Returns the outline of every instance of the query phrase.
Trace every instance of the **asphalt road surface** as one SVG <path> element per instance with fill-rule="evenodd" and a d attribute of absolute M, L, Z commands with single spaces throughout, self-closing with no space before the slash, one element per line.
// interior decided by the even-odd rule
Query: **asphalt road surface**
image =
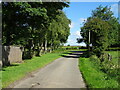
<path fill-rule="evenodd" d="M 13 87 L 16 88 L 86 88 L 86 87 L 81 74 L 79 70 L 78 64 L 78 60 L 80 53 L 81 52 L 73 51 L 73 53 L 67 56 L 59 58 L 60 59 L 57 59 L 43 68 L 39 70 L 38 71 L 27 78 L 23 80 L 22 80 Z"/>

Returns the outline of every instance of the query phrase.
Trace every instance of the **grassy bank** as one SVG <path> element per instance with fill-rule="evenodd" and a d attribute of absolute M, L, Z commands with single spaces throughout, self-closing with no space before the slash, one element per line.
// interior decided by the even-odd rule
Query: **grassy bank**
<path fill-rule="evenodd" d="M 112 62 L 116 65 L 118 65 L 118 61 L 120 57 L 119 53 L 120 55 L 120 51 L 106 51 L 106 53 L 110 53 L 111 56 L 112 54 Z"/>
<path fill-rule="evenodd" d="M 100 70 L 98 65 L 97 64 L 95 65 L 92 61 L 91 62 L 89 58 L 80 58 L 79 62 L 80 66 L 80 69 L 85 80 L 87 85 L 88 85 L 88 88 L 118 88 L 118 84 L 117 80 L 114 79 L 109 77 L 108 75 Z"/>
<path fill-rule="evenodd" d="M 20 79 L 27 75 L 28 73 L 43 67 L 49 63 L 62 56 L 62 55 L 66 55 L 70 52 L 68 51 L 61 51 L 57 52 L 59 51 L 55 51 L 52 53 L 48 53 L 40 57 L 33 57 L 32 59 L 28 60 L 23 60 L 25 61 L 21 64 L 12 64 L 11 66 L 3 68 L 3 69 L 0 73 L 2 72 L 2 84 L 3 86 L 2 85 L 3 88 L 7 87 L 7 86 L 15 81 Z"/>
<path fill-rule="evenodd" d="M 85 80 L 87 85 L 88 85 L 88 88 L 117 88 L 119 87 L 118 82 L 119 84 L 119 76 L 120 74 L 118 70 L 119 70 L 118 63 L 120 57 L 119 57 L 118 53 L 120 53 L 120 51 L 118 51 L 114 49 L 115 50 L 105 51 L 105 53 L 110 53 L 108 54 L 112 55 L 112 59 L 111 61 L 107 60 L 106 60 L 102 62 L 100 62 L 100 59 L 94 55 L 93 55 L 89 58 L 84 57 L 86 56 L 86 53 L 85 53 L 80 57 L 79 61 L 80 67 L 79 67 L 83 75 L 84 79 Z"/>

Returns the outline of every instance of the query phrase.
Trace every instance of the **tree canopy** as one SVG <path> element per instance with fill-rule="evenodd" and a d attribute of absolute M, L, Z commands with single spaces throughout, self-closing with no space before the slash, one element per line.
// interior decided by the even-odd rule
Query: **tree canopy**
<path fill-rule="evenodd" d="M 2 2 L 2 10 L 3 8 L 2 17 L 3 15 L 2 24 L 3 31 L 2 34 L 2 44 L 5 45 L 18 45 L 22 46 L 27 49 L 31 52 L 35 50 L 35 49 L 39 49 L 44 46 L 45 50 L 47 50 L 47 47 L 51 47 L 55 49 L 57 45 L 57 48 L 61 43 L 65 43 L 66 42 L 70 32 L 70 28 L 69 27 L 70 21 L 66 16 L 62 10 L 65 7 L 69 7 L 69 3 L 67 2 Z"/>
<path fill-rule="evenodd" d="M 119 22 L 118 24 L 118 20 L 114 15 L 113 17 L 113 12 L 109 9 L 111 8 L 107 6 L 105 7 L 100 6 L 98 7 L 94 10 L 93 9 L 91 17 L 88 17 L 86 22 L 84 24 L 82 28 L 81 26 L 81 36 L 84 38 L 79 38 L 77 39 L 78 43 L 83 42 L 85 42 L 87 44 L 88 48 L 91 43 L 92 45 L 92 51 L 99 56 L 100 56 L 101 53 L 109 46 L 117 44 L 117 45 L 119 44 L 118 37 L 119 36 L 118 33 L 119 29 L 118 28 Z"/>

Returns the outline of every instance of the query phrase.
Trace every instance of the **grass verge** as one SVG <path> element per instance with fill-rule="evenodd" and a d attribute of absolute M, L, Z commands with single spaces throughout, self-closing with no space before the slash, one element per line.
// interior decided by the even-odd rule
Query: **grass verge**
<path fill-rule="evenodd" d="M 24 63 L 20 64 L 12 64 L 11 66 L 3 68 L 2 72 L 1 70 L 0 73 L 2 73 L 2 88 L 5 88 L 6 87 L 15 81 L 20 79 L 24 77 L 29 73 L 33 71 L 43 67 L 49 63 L 62 56 L 62 55 L 66 55 L 69 54 L 69 51 L 62 51 L 60 52 L 48 53 L 40 57 L 33 57 L 32 59 L 24 60 Z"/>
<path fill-rule="evenodd" d="M 88 88 L 118 88 L 118 82 L 114 79 L 110 78 L 107 74 L 102 72 L 103 71 L 100 71 L 98 67 L 100 67 L 96 65 L 95 66 L 93 62 L 88 59 L 90 58 L 82 58 L 82 56 L 79 60 L 79 65 L 80 71 L 81 71 L 86 83 L 88 86 Z"/>
<path fill-rule="evenodd" d="M 119 62 L 120 54 L 119 56 L 120 51 L 106 51 L 106 53 L 110 53 L 111 56 L 112 54 L 112 62 L 116 65 L 118 65 L 118 60 Z"/>

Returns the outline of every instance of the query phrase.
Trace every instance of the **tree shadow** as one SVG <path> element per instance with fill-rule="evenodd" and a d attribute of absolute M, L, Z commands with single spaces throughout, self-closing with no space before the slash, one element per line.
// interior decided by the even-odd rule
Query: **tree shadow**
<path fill-rule="evenodd" d="M 61 55 L 62 57 L 69 58 L 79 58 L 79 56 L 69 56 Z"/>
<path fill-rule="evenodd" d="M 81 55 L 86 51 L 71 51 L 68 53 L 63 53 L 66 54 L 70 54 L 68 55 L 61 55 L 62 57 L 69 58 L 77 58 L 81 57 Z"/>
<path fill-rule="evenodd" d="M 9 67 L 14 67 L 19 66 L 19 64 L 10 64 Z M 4 66 L 3 69 L 2 67 L 0 71 L 6 71 L 6 68 L 9 66 Z"/>
<path fill-rule="evenodd" d="M 68 51 L 70 52 L 65 52 L 61 54 L 63 55 L 59 55 L 63 57 L 67 55 L 65 54 L 71 54 L 73 52 Z"/>
<path fill-rule="evenodd" d="M 108 51 L 120 51 L 120 49 L 107 49 L 109 50 L 105 50 Z"/>
<path fill-rule="evenodd" d="M 9 67 L 15 66 L 19 66 L 19 64 L 10 64 Z"/>

